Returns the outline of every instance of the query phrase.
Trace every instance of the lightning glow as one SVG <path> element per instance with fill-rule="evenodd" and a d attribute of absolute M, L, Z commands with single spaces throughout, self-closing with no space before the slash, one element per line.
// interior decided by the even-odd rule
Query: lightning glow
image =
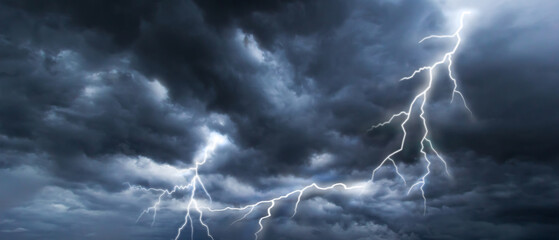
<path fill-rule="evenodd" d="M 377 171 L 387 162 L 391 163 L 395 169 L 396 174 L 402 179 L 403 183 L 407 186 L 406 178 L 401 174 L 394 157 L 405 149 L 405 142 L 408 132 L 406 125 L 412 117 L 418 116 L 422 124 L 423 135 L 418 144 L 421 146 L 420 152 L 425 163 L 425 173 L 408 188 L 407 194 L 418 188 L 422 196 L 424 215 L 427 209 L 427 200 L 424 189 L 427 178 L 431 172 L 431 161 L 428 155 L 435 156 L 443 164 L 447 175 L 449 175 L 447 163 L 434 146 L 429 136 L 429 130 L 424 108 L 428 101 L 428 97 L 432 89 L 434 79 L 433 72 L 438 67 L 446 63 L 449 78 L 453 82 L 452 103 L 456 94 L 460 96 L 465 108 L 472 114 L 463 95 L 458 89 L 457 79 L 452 74 L 452 59 L 462 40 L 460 34 L 463 28 L 464 17 L 470 12 L 463 12 L 460 17 L 460 25 L 454 33 L 449 35 L 432 35 L 421 39 L 419 43 L 435 38 L 448 39 L 455 39 L 456 43 L 452 49 L 444 54 L 441 59 L 429 66 L 425 66 L 417 69 L 409 76 L 401 78 L 400 80 L 408 80 L 423 72 L 428 71 L 427 85 L 413 98 L 405 110 L 393 115 L 386 121 L 372 126 L 369 131 L 385 126 L 404 116 L 404 120 L 400 125 L 403 134 L 399 148 L 387 155 L 373 171 L 369 180 L 358 184 L 350 184 L 339 182 L 326 186 L 321 186 L 315 182 L 274 198 L 259 201 L 252 204 L 236 207 L 212 208 L 210 195 L 206 189 L 198 173 L 199 168 L 204 165 L 219 143 L 214 139 L 210 139 L 208 145 L 204 148 L 203 159 L 195 162 L 193 167 L 180 170 L 186 174 L 190 174 L 191 178 L 188 184 L 175 186 L 171 189 L 147 188 L 136 186 L 129 186 L 135 189 L 160 193 L 155 204 L 143 211 L 139 216 L 138 221 L 143 215 L 153 212 L 152 226 L 155 221 L 157 210 L 164 196 L 170 196 L 179 191 L 189 191 L 189 195 L 185 218 L 183 223 L 177 230 L 176 240 L 178 240 L 186 226 L 190 225 L 190 234 L 192 240 L 194 235 L 193 210 L 198 214 L 198 221 L 206 231 L 207 238 L 214 239 L 209 227 L 203 220 L 203 210 L 215 213 L 232 211 L 245 212 L 242 216 L 230 224 L 237 223 L 245 219 L 254 212 L 257 207 L 264 206 L 267 214 L 258 219 L 258 228 L 254 235 L 255 240 L 257 240 L 264 229 L 266 220 L 273 217 L 272 211 L 280 201 L 290 198 L 296 198 L 291 217 L 295 216 L 303 196 L 308 190 L 326 191 L 336 189 L 345 190 L 364 189 L 373 182 Z M 196 197 L 196 193 L 200 188 L 210 201 L 210 206 L 200 206 Z M 419 104 L 419 112 L 413 111 L 416 104 Z"/>

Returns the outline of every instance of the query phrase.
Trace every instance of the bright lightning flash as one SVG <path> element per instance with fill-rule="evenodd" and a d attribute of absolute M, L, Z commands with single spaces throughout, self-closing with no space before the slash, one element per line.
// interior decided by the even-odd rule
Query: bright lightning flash
<path fill-rule="evenodd" d="M 191 240 L 193 239 L 194 231 L 194 227 L 191 210 L 197 211 L 199 217 L 198 220 L 203 227 L 205 228 L 207 236 L 213 240 L 214 239 L 210 232 L 210 228 L 203 220 L 203 212 L 200 207 L 195 196 L 198 187 L 200 187 L 211 203 L 212 198 L 206 189 L 198 173 L 198 169 L 207 162 L 209 156 L 216 148 L 219 143 L 223 142 L 222 136 L 216 135 L 211 135 L 208 145 L 204 149 L 202 160 L 196 161 L 193 167 L 182 169 L 181 173 L 193 175 L 188 184 L 186 185 L 175 185 L 171 190 L 158 188 L 146 188 L 139 186 L 131 186 L 131 188 L 147 191 L 151 191 L 160 192 L 157 203 L 143 211 L 138 218 L 137 221 L 145 214 L 153 210 L 153 216 L 152 225 L 154 224 L 156 217 L 158 207 L 161 203 L 162 198 L 166 195 L 172 196 L 171 195 L 180 190 L 190 190 L 189 198 L 187 206 L 187 214 L 186 212 L 184 223 L 178 228 L 175 240 L 178 240 L 182 232 L 186 225 L 190 225 Z"/>
<path fill-rule="evenodd" d="M 180 190 L 189 190 L 190 192 L 184 223 L 178 228 L 175 240 L 178 240 L 186 225 L 190 225 L 191 240 L 193 239 L 194 227 L 191 211 L 196 211 L 200 223 L 205 229 L 208 238 L 214 239 L 210 232 L 210 228 L 203 220 L 203 209 L 212 212 L 239 211 L 247 211 L 244 215 L 231 224 L 238 222 L 249 216 L 259 206 L 266 206 L 266 215 L 258 219 L 259 228 L 254 234 L 256 240 L 264 228 L 264 220 L 272 217 L 272 211 L 279 201 L 295 196 L 297 197 L 292 216 L 295 216 L 302 197 L 305 192 L 312 189 L 322 191 L 330 190 L 337 188 L 345 190 L 364 189 L 368 184 L 373 182 L 376 172 L 388 161 L 394 166 L 396 174 L 407 184 L 405 177 L 401 174 L 393 156 L 403 151 L 407 133 L 406 124 L 414 114 L 413 110 L 415 105 L 419 103 L 419 117 L 422 123 L 424 133 L 419 143 L 421 147 L 420 152 L 426 163 L 425 167 L 426 173 L 419 178 L 408 190 L 408 194 L 415 188 L 419 189 L 423 198 L 424 212 L 426 214 L 427 202 L 424 189 L 427 177 L 431 172 L 431 163 L 428 152 L 432 152 L 443 165 L 448 176 L 448 167 L 446 162 L 433 145 L 429 137 L 429 130 L 424 108 L 427 102 L 434 81 L 433 72 L 438 67 L 446 63 L 448 75 L 454 86 L 450 102 L 454 101 L 455 95 L 459 95 L 466 109 L 472 115 L 463 95 L 458 89 L 457 79 L 452 74 L 452 58 L 460 45 L 464 16 L 470 12 L 462 12 L 460 19 L 460 26 L 452 35 L 432 35 L 421 39 L 418 43 L 435 38 L 447 38 L 457 40 L 451 51 L 445 53 L 441 59 L 429 66 L 420 67 L 410 75 L 399 80 L 408 80 L 413 78 L 421 72 L 428 71 L 428 79 L 427 84 L 411 101 L 406 110 L 393 115 L 386 121 L 372 126 L 368 131 L 390 124 L 399 117 L 405 116 L 404 121 L 400 124 L 403 133 L 400 148 L 394 151 L 384 158 L 382 162 L 373 170 L 370 180 L 360 184 L 350 185 L 338 182 L 328 186 L 322 187 L 314 183 L 275 198 L 260 201 L 249 205 L 238 207 L 228 207 L 216 209 L 199 205 L 195 196 L 198 187 L 200 187 L 211 202 L 211 197 L 205 187 L 198 173 L 198 169 L 207 162 L 208 157 L 216 148 L 218 141 L 210 140 L 204 151 L 203 160 L 195 162 L 194 167 L 183 169 L 184 172 L 193 174 L 188 185 L 176 185 L 171 189 L 147 188 L 136 186 L 130 186 L 133 188 L 148 191 L 160 192 L 157 202 L 152 206 L 142 212 L 138 220 L 145 214 L 153 211 L 153 224 L 155 220 L 157 209 L 165 195 L 171 195 Z"/>
<path fill-rule="evenodd" d="M 457 81 L 452 72 L 452 58 L 460 45 L 462 39 L 460 35 L 463 28 L 463 24 L 464 16 L 471 13 L 466 11 L 461 14 L 460 21 L 460 25 L 456 31 L 450 35 L 430 35 L 420 40 L 419 43 L 434 38 L 447 38 L 456 39 L 456 42 L 451 51 L 445 53 L 441 59 L 430 66 L 425 66 L 416 70 L 409 76 L 401 78 L 400 80 L 408 80 L 413 78 L 418 74 L 424 71 L 428 71 L 428 81 L 426 86 L 420 93 L 415 96 L 408 106 L 407 111 L 401 111 L 400 113 L 392 115 L 390 119 L 385 122 L 372 126 L 370 130 L 392 123 L 394 119 L 403 115 L 407 117 L 401 124 L 403 135 L 400 146 L 400 148 L 389 154 L 381 163 L 378 167 L 374 169 L 371 178 L 371 183 L 374 179 L 375 173 L 389 160 L 393 165 L 397 174 L 405 181 L 405 178 L 399 173 L 398 168 L 392 157 L 404 150 L 404 146 L 407 134 L 406 124 L 410 119 L 412 115 L 412 111 L 417 102 L 420 101 L 420 112 L 419 116 L 422 122 L 424 134 L 420 141 L 420 151 L 426 163 L 426 173 L 408 189 L 408 194 L 416 187 L 420 189 L 424 203 L 424 214 L 426 211 L 426 200 L 424 189 L 426 182 L 426 178 L 430 173 L 431 162 L 429 159 L 427 151 L 430 151 L 436 155 L 437 159 L 443 163 L 447 176 L 449 173 L 447 163 L 435 148 L 432 142 L 429 138 L 429 129 L 427 125 L 424 108 L 428 100 L 428 96 L 432 88 L 434 78 L 433 71 L 440 65 L 447 63 L 448 75 L 454 86 L 451 101 L 452 102 L 456 93 L 460 96 L 465 107 L 472 116 L 472 113 L 466 103 L 464 96 L 458 89 Z"/>

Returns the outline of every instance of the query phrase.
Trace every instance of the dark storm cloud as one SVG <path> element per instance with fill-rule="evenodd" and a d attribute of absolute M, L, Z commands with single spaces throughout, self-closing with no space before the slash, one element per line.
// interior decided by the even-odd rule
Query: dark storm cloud
<path fill-rule="evenodd" d="M 361 135 L 372 119 L 383 117 L 378 115 L 382 110 L 367 102 L 390 101 L 388 96 L 372 96 L 371 92 L 376 92 L 371 76 L 383 77 L 385 70 L 379 71 L 382 61 L 406 62 L 409 55 L 397 54 L 402 45 L 387 45 L 407 32 L 397 31 L 414 19 L 392 17 L 400 15 L 424 14 L 422 9 L 429 9 L 429 5 L 413 2 L 413 8 L 387 3 L 364 3 L 367 9 L 372 9 L 371 13 L 358 11 L 349 18 L 349 7 L 358 3 L 326 2 L 322 3 L 294 2 L 283 4 L 244 4 L 221 13 L 215 10 L 215 5 L 210 2 L 198 5 L 192 2 L 178 2 L 168 1 L 152 6 L 150 12 L 135 9 L 145 7 L 139 6 L 125 8 L 125 2 L 110 6 L 108 12 L 102 15 L 80 14 L 88 7 L 94 9 L 106 7 L 103 3 L 78 4 L 54 3 L 43 6 L 15 3 L 39 19 L 52 15 L 61 14 L 61 19 L 71 18 L 64 24 L 82 31 L 88 30 L 110 35 L 115 45 L 123 44 L 120 39 L 133 36 L 137 37 L 127 41 L 133 66 L 147 76 L 159 78 L 169 90 L 172 98 L 187 106 L 201 101 L 208 109 L 227 114 L 238 129 L 234 135 L 236 143 L 246 148 L 255 148 L 260 151 L 261 167 L 273 172 L 292 172 L 295 167 L 308 160 L 311 155 L 339 145 L 339 143 L 328 140 L 332 134 L 340 131 L 344 134 Z M 260 46 L 271 51 L 282 45 L 292 72 L 295 80 L 286 87 L 297 95 L 308 95 L 316 100 L 309 106 L 279 107 L 261 90 L 270 86 L 254 78 L 270 77 L 269 73 L 262 73 L 264 67 L 254 61 L 230 40 L 236 33 L 236 27 L 254 35 Z M 292 37 L 307 38 L 302 47 L 313 48 L 310 57 L 298 55 L 298 46 L 290 46 Z M 376 110 L 378 116 L 364 115 L 357 120 L 345 120 L 346 116 L 356 112 L 368 113 Z M 367 45 L 379 45 L 370 52 L 371 56 L 363 56 L 358 53 Z M 214 15 L 227 17 L 232 24 L 225 24 Z M 364 34 L 355 34 L 355 27 L 364 29 Z M 427 20 L 432 21 L 433 10 L 429 10 Z M 314 115 L 300 114 L 305 111 L 316 111 Z M 115 24 L 108 24 L 110 18 L 116 16 Z M 376 62 L 362 61 L 369 58 L 377 58 Z M 127 31 L 114 31 L 120 25 Z M 405 42 L 408 46 L 416 43 L 410 40 Z M 335 100 L 330 100 L 330 95 L 338 95 Z M 400 72 L 401 68 L 396 66 L 393 72 Z M 36 9 L 50 9 L 46 13 Z M 396 83 L 390 83 L 391 88 L 395 88 Z M 347 79 L 357 79 L 348 83 Z M 165 156 L 157 156 L 157 161 Z"/>
<path fill-rule="evenodd" d="M 186 181 L 177 169 L 188 165 L 204 145 L 209 131 L 215 131 L 228 137 L 227 145 L 219 148 L 210 165 L 200 170 L 217 204 L 244 204 L 286 193 L 313 180 L 323 183 L 369 179 L 371 170 L 385 154 L 398 147 L 399 128 L 397 124 L 367 133 L 369 126 L 401 110 L 423 83 L 422 77 L 400 83 L 396 80 L 429 63 L 449 47 L 443 40 L 418 45 L 416 41 L 429 34 L 447 33 L 455 28 L 457 14 L 449 14 L 446 9 L 459 10 L 462 4 L 428 1 L 194 1 L 51 1 L 45 2 L 3 1 L 0 10 L 0 157 L 1 192 L 14 192 L 0 202 L 0 237 L 26 239 L 71 239 L 85 237 L 96 239 L 169 239 L 183 216 L 168 209 L 183 210 L 180 194 L 163 207 L 155 227 L 147 229 L 144 218 L 135 226 L 136 213 L 153 202 L 156 196 L 130 190 L 124 182 L 146 186 L 166 187 Z M 471 3 L 483 10 L 468 20 L 464 42 L 454 61 L 455 73 L 476 118 L 470 119 L 458 102 L 448 103 L 450 86 L 444 71 L 437 72 L 438 79 L 432 105 L 428 106 L 433 138 L 448 159 L 453 173 L 450 181 L 442 175 L 441 166 L 434 164 L 433 177 L 426 189 L 429 200 L 428 216 L 422 216 L 420 198 L 416 192 L 406 197 L 404 186 L 388 168 L 379 173 L 379 183 L 365 196 L 309 193 L 297 217 L 290 220 L 288 202 L 269 223 L 266 239 L 503 239 L 548 238 L 555 233 L 557 178 L 553 173 L 557 166 L 557 120 L 557 37 L 549 33 L 558 29 L 548 10 L 555 4 L 545 0 L 540 7 L 524 3 Z M 240 226 L 214 232 L 218 237 L 251 237 L 257 221 L 253 216 Z M 422 174 L 416 148 L 397 156 L 404 171 L 417 177 Z M 213 229 L 230 224 L 229 217 L 213 216 L 209 222 Z M 10 183 L 23 182 L 16 190 Z"/>
<path fill-rule="evenodd" d="M 557 159 L 557 141 L 553 141 L 559 133 L 555 126 L 559 118 L 558 112 L 554 110 L 559 108 L 554 89 L 559 88 L 557 67 L 559 62 L 552 52 L 559 53 L 559 48 L 554 45 L 550 45 L 544 49 L 540 46 L 549 40 L 533 39 L 543 33 L 538 30 L 511 25 L 508 21 L 503 21 L 500 29 L 491 29 L 491 35 L 508 36 L 487 40 L 488 29 L 482 29 L 471 37 L 480 40 L 473 43 L 468 43 L 468 49 L 472 49 L 472 53 L 463 53 L 460 58 L 462 64 L 457 69 L 457 73 L 461 75 L 465 82 L 465 89 L 471 97 L 479 122 L 475 129 L 466 132 L 451 129 L 463 129 L 455 126 L 448 130 L 452 134 L 465 135 L 453 146 L 464 145 L 482 153 L 493 155 L 502 160 L 510 158 L 525 158 L 529 161 Z M 552 27 L 550 22 L 544 21 L 538 21 L 541 27 Z M 482 139 L 471 144 L 466 144 L 481 135 Z M 550 37 L 556 41 L 558 37 Z"/>
<path fill-rule="evenodd" d="M 3 75 L 2 88 L 2 132 L 6 135 L 2 144 L 13 145 L 10 150 L 45 152 L 66 168 L 71 166 L 82 156 L 95 158 L 108 154 L 138 154 L 148 156 L 155 156 L 162 161 L 182 158 L 189 155 L 196 136 L 190 129 L 183 128 L 183 124 L 196 124 L 195 121 L 179 118 L 178 108 L 159 100 L 151 88 L 150 82 L 132 71 L 111 70 L 105 69 L 95 73 L 93 69 L 82 68 L 88 63 L 78 53 L 71 50 L 64 50 L 55 55 L 49 54 L 48 50 L 37 51 L 5 41 L 1 46 L 4 53 L 12 57 L 2 60 Z M 4 164 L 18 164 L 5 159 Z"/>

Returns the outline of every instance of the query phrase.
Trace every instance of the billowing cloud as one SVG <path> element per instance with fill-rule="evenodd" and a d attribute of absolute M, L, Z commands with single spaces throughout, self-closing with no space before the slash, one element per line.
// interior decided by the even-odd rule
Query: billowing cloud
<path fill-rule="evenodd" d="M 184 171 L 200 158 L 208 138 L 218 136 L 223 140 L 199 172 L 213 198 L 213 206 L 237 206 L 281 195 L 310 183 L 354 182 L 366 180 L 385 155 L 398 147 L 399 125 L 388 126 L 369 133 L 366 129 L 400 110 L 413 96 L 424 78 L 401 82 L 396 80 L 439 57 L 451 45 L 443 38 L 420 44 L 416 43 L 425 35 L 446 33 L 456 28 L 459 10 L 473 10 L 464 30 L 464 41 L 454 60 L 455 74 L 475 116 L 471 118 L 459 102 L 450 103 L 447 89 L 452 88 L 443 71 L 438 72 L 431 103 L 427 108 L 433 140 L 448 161 L 451 175 L 446 177 L 441 166 L 433 166 L 433 175 L 425 189 L 428 200 L 427 215 L 423 215 L 421 198 L 416 191 L 406 195 L 406 187 L 389 166 L 379 170 L 375 184 L 362 194 L 339 191 L 305 193 L 297 216 L 290 219 L 294 198 L 283 201 L 272 219 L 268 219 L 262 239 L 552 239 L 557 233 L 557 163 L 558 81 L 558 18 L 554 11 L 559 5 L 553 1 L 386 1 L 200 1 L 194 0 L 144 1 L 59 1 L 37 2 L 7 0 L 0 3 L 0 233 L 1 239 L 170 239 L 184 218 L 186 200 L 183 192 L 163 199 L 154 226 L 150 214 L 137 218 L 142 211 L 157 200 L 158 194 L 129 186 L 169 188 L 189 181 Z M 257 209 L 255 215 L 228 227 L 241 213 L 207 213 L 207 221 L 217 239 L 251 239 L 264 209 Z M 397 159 L 402 172 L 414 176 L 422 175 L 422 164 L 414 147 Z"/>

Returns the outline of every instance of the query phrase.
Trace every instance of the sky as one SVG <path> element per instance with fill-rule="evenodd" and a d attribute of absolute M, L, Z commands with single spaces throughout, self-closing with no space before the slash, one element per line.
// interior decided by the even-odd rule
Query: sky
<path fill-rule="evenodd" d="M 340 187 L 323 191 L 311 188 L 302 195 L 295 216 L 291 217 L 298 195 L 275 201 L 271 217 L 265 218 L 257 239 L 384 239 L 556 239 L 559 234 L 559 127 L 559 23 L 559 2 L 552 0 L 483 1 L 415 0 L 302 1 L 254 0 L 245 1 L 185 0 L 140 1 L 124 0 L 102 1 L 16 1 L 0 0 L 0 239 L 175 239 L 188 211 L 193 187 L 162 196 L 156 212 L 141 213 L 158 202 L 162 190 L 187 185 L 196 177 L 200 179 L 193 197 L 203 213 L 202 219 L 215 239 L 253 239 L 271 204 L 258 205 L 242 221 L 234 222 L 249 211 L 211 212 L 213 208 L 240 207 L 279 197 L 313 183 L 323 187 L 340 182 L 351 186 L 366 182 L 362 190 L 345 190 Z M 439 38 L 417 43 L 427 35 L 453 34 L 459 26 L 462 11 L 472 12 L 464 17 L 461 42 L 452 59 L 452 72 L 471 112 L 457 99 L 451 102 L 453 85 L 445 65 L 433 71 L 433 86 L 423 110 L 431 142 L 447 163 L 448 175 L 441 161 L 433 160 L 429 167 L 420 152 L 422 129 L 418 103 L 410 116 L 405 150 L 392 157 L 406 183 L 398 175 L 390 162 L 380 167 L 371 183 L 371 174 L 387 155 L 399 148 L 402 138 L 401 117 L 382 127 L 368 130 L 406 108 L 429 80 L 425 71 L 407 81 L 398 80 L 441 59 L 457 43 L 455 38 Z M 192 209 L 193 240 L 209 239 L 197 211 Z M 431 171 L 423 184 L 426 208 L 419 187 L 410 189 L 427 171 Z M 177 239 L 190 239 L 189 224 Z M 198 176 L 185 169 L 198 165 Z M 212 200 L 201 191 L 202 183 Z M 437 159 L 431 150 L 428 158 Z"/>

